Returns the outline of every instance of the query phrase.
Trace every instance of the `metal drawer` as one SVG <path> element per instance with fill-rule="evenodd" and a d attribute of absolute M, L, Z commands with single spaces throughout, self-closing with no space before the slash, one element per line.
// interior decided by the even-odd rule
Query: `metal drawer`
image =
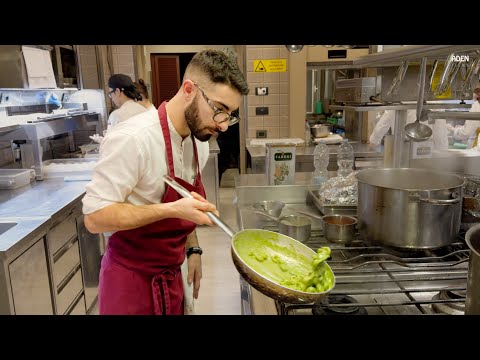
<path fill-rule="evenodd" d="M 79 265 L 75 274 L 62 289 L 57 295 L 57 314 L 64 314 L 74 300 L 83 289 L 82 274 L 80 266 Z"/>
<path fill-rule="evenodd" d="M 49 231 L 47 235 L 49 242 L 50 253 L 54 254 L 69 240 L 77 233 L 76 224 L 76 220 L 74 214 L 71 214 L 61 222 Z"/>
<path fill-rule="evenodd" d="M 70 315 L 86 315 L 85 300 L 85 298 L 83 294 L 77 303 L 74 307 L 69 314 Z"/>
<path fill-rule="evenodd" d="M 65 278 L 80 262 L 79 245 L 78 241 L 75 237 L 74 240 L 66 244 L 58 253 L 60 258 L 54 257 L 53 272 L 54 283 L 57 288 Z"/>

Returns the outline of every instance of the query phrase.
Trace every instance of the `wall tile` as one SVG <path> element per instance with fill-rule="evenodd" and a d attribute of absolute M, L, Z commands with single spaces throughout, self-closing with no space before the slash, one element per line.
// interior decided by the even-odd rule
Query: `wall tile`
<path fill-rule="evenodd" d="M 285 82 L 280 82 L 279 85 L 279 93 L 282 94 L 289 94 L 289 86 L 288 86 L 289 84 Z"/>
<path fill-rule="evenodd" d="M 281 116 L 283 115 L 279 116 L 279 126 L 284 127 L 288 127 L 289 125 L 289 116 Z"/>
<path fill-rule="evenodd" d="M 289 82 L 288 64 L 288 60 L 287 63 L 287 70 L 286 72 L 278 73 L 280 74 L 279 77 L 279 81 L 282 82 Z"/>
<path fill-rule="evenodd" d="M 255 95 L 255 87 L 261 87 L 265 86 L 264 83 L 258 83 L 250 82 L 248 83 L 250 91 L 249 94 L 251 95 Z"/>
<path fill-rule="evenodd" d="M 264 127 L 264 116 L 250 116 L 248 120 L 248 127 L 251 128 L 260 128 L 260 129 Z"/>
<path fill-rule="evenodd" d="M 281 95 L 276 94 L 272 94 L 271 96 L 270 94 L 262 97 L 265 99 L 264 102 L 265 105 L 278 105 L 280 100 L 279 97 Z"/>
<path fill-rule="evenodd" d="M 264 102 L 264 100 L 262 100 L 268 96 L 262 96 L 248 95 L 247 98 L 248 96 L 247 102 L 248 100 L 248 106 L 253 106 L 258 105 L 263 106 Z"/>
<path fill-rule="evenodd" d="M 279 107 L 281 106 L 277 105 L 271 105 L 267 106 L 269 107 L 269 115 L 272 116 L 279 116 Z"/>
<path fill-rule="evenodd" d="M 266 48 L 264 49 L 263 50 L 263 58 L 266 59 L 278 59 L 279 57 L 279 48 Z"/>
<path fill-rule="evenodd" d="M 289 103 L 289 96 L 284 94 L 280 94 L 279 97 L 280 97 L 279 104 L 284 105 L 288 105 Z"/>
<path fill-rule="evenodd" d="M 263 130 L 263 128 L 259 129 L 255 128 L 249 128 L 248 131 L 248 138 L 256 138 L 256 131 L 259 130 Z"/>
<path fill-rule="evenodd" d="M 285 46 L 281 46 L 283 47 L 280 47 L 280 52 L 279 56 L 280 58 L 284 58 L 288 59 L 289 58 L 289 54 L 290 54 L 288 50 L 287 50 Z"/>
<path fill-rule="evenodd" d="M 265 127 L 265 130 L 267 130 L 267 138 L 279 138 L 279 127 Z"/>
<path fill-rule="evenodd" d="M 280 105 L 279 108 L 279 115 L 282 116 L 282 115 L 284 116 L 288 116 L 289 114 L 289 106 L 287 105 Z"/>
<path fill-rule="evenodd" d="M 279 82 L 279 73 L 277 72 L 274 72 L 270 73 L 264 73 L 264 82 Z"/>
<path fill-rule="evenodd" d="M 272 116 L 268 115 L 263 117 L 264 125 L 266 127 L 271 127 L 278 126 L 280 125 L 279 116 Z"/>
<path fill-rule="evenodd" d="M 260 48 L 250 48 L 250 46 L 248 46 L 247 49 L 247 60 L 256 60 L 262 59 L 262 49 Z M 253 65 L 253 61 L 252 62 Z"/>
<path fill-rule="evenodd" d="M 288 138 L 289 136 L 289 128 L 287 127 L 279 127 L 279 137 L 282 138 Z"/>
<path fill-rule="evenodd" d="M 279 94 L 280 85 L 278 84 L 281 84 L 277 82 L 271 83 L 273 82 L 265 82 L 263 86 L 268 87 L 268 91 L 269 95 L 272 94 Z"/>
<path fill-rule="evenodd" d="M 255 111 L 256 107 L 254 106 L 248 106 L 248 122 L 252 116 L 256 116 L 256 109 Z"/>
<path fill-rule="evenodd" d="M 264 73 L 247 72 L 247 81 L 248 83 L 252 82 L 263 83 L 264 81 Z"/>

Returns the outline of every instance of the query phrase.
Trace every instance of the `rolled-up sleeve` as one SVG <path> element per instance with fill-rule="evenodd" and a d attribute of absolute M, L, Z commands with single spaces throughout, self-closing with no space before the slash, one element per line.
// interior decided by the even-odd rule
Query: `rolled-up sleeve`
<path fill-rule="evenodd" d="M 82 200 L 83 204 L 83 214 L 89 214 L 115 203 L 123 203 L 135 187 L 144 172 L 145 166 L 145 157 L 141 144 L 136 136 L 125 133 L 121 131 L 113 131 L 106 136 L 101 146 L 100 153 L 100 159 L 94 169 L 91 182 L 86 185 L 86 193 Z"/>

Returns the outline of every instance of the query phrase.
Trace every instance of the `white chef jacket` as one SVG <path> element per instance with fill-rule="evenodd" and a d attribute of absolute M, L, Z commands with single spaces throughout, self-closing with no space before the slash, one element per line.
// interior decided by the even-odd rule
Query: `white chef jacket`
<path fill-rule="evenodd" d="M 135 205 L 143 205 L 160 203 L 165 190 L 165 183 L 162 178 L 163 174 L 168 174 L 167 155 L 162 131 L 157 113 L 152 111 L 146 111 L 119 124 L 111 131 L 107 133 L 100 149 L 100 158 L 94 169 L 91 182 L 86 185 L 86 193 L 82 200 L 84 214 L 89 214 L 115 203 L 127 203 Z M 171 138 L 175 175 L 192 184 L 197 173 L 197 166 L 194 155 L 192 138 L 190 136 L 184 139 L 180 136 L 168 117 L 168 124 Z M 209 156 L 209 143 L 196 140 L 200 169 L 204 168 Z"/>
<path fill-rule="evenodd" d="M 383 138 L 390 128 L 392 128 L 392 134 L 394 133 L 395 117 L 395 110 L 385 110 L 384 114 L 381 117 L 375 127 L 369 139 L 370 143 L 375 145 L 379 145 Z M 434 124 L 426 124 L 432 128 L 432 136 L 431 140 L 433 140 L 434 146 L 437 150 L 444 150 L 448 149 L 448 131 L 446 127 L 446 119 L 437 119 Z M 407 124 L 413 123 L 416 119 L 416 109 L 408 109 L 406 123 Z"/>
<path fill-rule="evenodd" d="M 453 136 L 455 140 L 467 140 L 471 137 L 475 137 L 475 132 L 478 127 L 480 127 L 480 122 L 475 120 L 466 120 L 463 126 L 456 128 L 455 128 Z M 474 101 L 471 108 L 470 108 L 469 112 L 480 112 L 480 104 L 478 101 Z"/>
<path fill-rule="evenodd" d="M 110 115 L 107 122 L 107 132 L 111 128 L 124 121 L 136 115 L 147 111 L 147 109 L 138 103 L 132 100 L 128 100 L 119 108 L 113 111 Z"/>

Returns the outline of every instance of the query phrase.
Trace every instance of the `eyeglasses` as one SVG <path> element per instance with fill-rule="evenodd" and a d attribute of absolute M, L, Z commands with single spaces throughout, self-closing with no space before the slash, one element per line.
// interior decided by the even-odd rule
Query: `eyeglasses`
<path fill-rule="evenodd" d="M 109 98 L 112 99 L 112 95 L 110 95 L 116 91 L 116 89 L 115 89 L 109 92 L 108 93 Z"/>
<path fill-rule="evenodd" d="M 220 109 L 214 105 L 212 101 L 208 98 L 204 91 L 201 89 L 199 85 L 194 82 L 193 83 L 194 85 L 198 87 L 198 88 L 201 92 L 207 103 L 214 111 L 213 120 L 218 124 L 224 123 L 224 122 L 228 121 L 228 126 L 234 125 L 234 124 L 238 123 L 240 119 L 239 118 L 238 110 L 233 112 L 229 114 L 223 110 Z"/>

